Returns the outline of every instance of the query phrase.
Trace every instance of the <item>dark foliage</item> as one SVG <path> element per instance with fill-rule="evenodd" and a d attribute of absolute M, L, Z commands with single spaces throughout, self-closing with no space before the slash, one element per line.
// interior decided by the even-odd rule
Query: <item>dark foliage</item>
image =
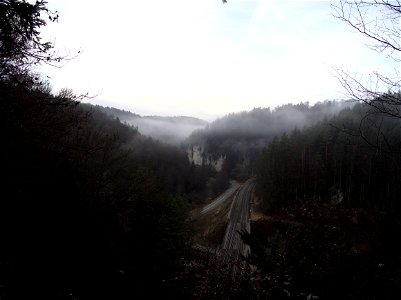
<path fill-rule="evenodd" d="M 181 267 L 178 262 L 187 248 L 189 228 L 187 222 L 188 198 L 203 190 L 205 182 L 202 171 L 188 162 L 185 153 L 175 148 L 157 143 L 140 135 L 136 129 L 106 115 L 98 109 L 80 103 L 70 90 L 63 90 L 56 96 L 51 94 L 48 85 L 32 73 L 32 65 L 43 62 L 51 64 L 62 60 L 51 52 L 53 44 L 41 41 L 40 30 L 46 23 L 43 16 L 54 22 L 59 16 L 47 10 L 45 1 L 38 1 L 32 4 L 22 0 L 5 0 L 0 2 L 0 129 L 3 141 L 0 156 L 2 170 L 0 215 L 0 299 L 129 299 L 144 294 L 151 298 L 166 288 L 162 283 Z"/>
<path fill-rule="evenodd" d="M 0 77 L 2 81 L 7 80 L 20 81 L 23 75 L 29 73 L 32 66 L 39 63 L 56 64 L 62 60 L 67 58 L 67 56 L 59 56 L 53 50 L 53 43 L 42 41 L 40 34 L 41 28 L 46 25 L 46 21 L 42 18 L 45 14 L 50 22 L 58 21 L 58 13 L 49 11 L 46 6 L 46 2 L 42 0 L 37 1 L 33 4 L 23 0 L 0 0 Z"/>
<path fill-rule="evenodd" d="M 258 270 L 251 275 L 253 294 L 259 297 L 269 297 L 273 299 L 305 299 L 315 297 L 322 299 L 390 299 L 401 291 L 399 246 L 394 244 L 394 238 L 400 233 L 399 216 L 361 208 L 352 210 L 342 207 L 337 207 L 327 204 L 308 202 L 295 204 L 287 209 L 286 213 L 277 213 L 267 220 L 260 220 L 252 224 L 252 235 L 244 234 L 244 240 L 252 247 L 252 254 L 246 259 L 252 264 L 258 266 Z"/>
<path fill-rule="evenodd" d="M 337 113 L 343 108 L 352 105 L 344 102 L 327 101 L 322 103 L 318 103 L 312 106 L 308 103 L 292 104 L 283 105 L 273 110 L 269 108 L 256 108 L 251 111 L 232 114 L 230 114 L 213 122 L 203 130 L 195 131 L 187 140 L 188 147 L 199 146 L 201 147 L 204 160 L 212 161 L 222 157 L 225 159 L 225 170 L 229 176 L 239 179 L 243 179 L 248 177 L 256 172 L 257 159 L 266 145 L 272 141 L 274 137 L 282 134 L 286 132 L 290 132 L 296 128 L 301 129 L 306 126 L 314 124 Z"/>
<path fill-rule="evenodd" d="M 145 292 L 150 295 L 160 291 L 162 280 L 168 278 L 179 266 L 176 262 L 186 248 L 189 230 L 187 222 L 188 198 L 204 189 L 198 168 L 190 165 L 184 153 L 173 147 L 160 144 L 142 136 L 133 128 L 108 117 L 100 111 L 67 98 L 51 96 L 39 86 L 28 87 L 1 82 L 0 87 L 0 121 L 1 135 L 4 141 L 0 156 L 3 175 L 1 186 L 3 196 L 0 205 L 1 269 L 0 274 L 2 298 L 63 298 L 71 294 L 82 299 L 105 297 L 116 299 Z"/>
<path fill-rule="evenodd" d="M 392 208 L 399 205 L 397 200 L 400 191 L 398 182 L 401 172 L 398 152 L 401 145 L 398 120 L 373 113 L 370 107 L 361 103 L 350 109 L 344 110 L 337 116 L 302 131 L 296 130 L 289 135 L 285 134 L 278 138 L 274 139 L 265 151 L 259 164 L 259 192 L 264 199 L 266 208 L 278 206 L 284 206 L 294 201 L 309 199 L 328 202 L 344 201 L 348 206 L 363 205 L 379 206 L 384 209 Z"/>
<path fill-rule="evenodd" d="M 262 155 L 258 173 L 258 190 L 269 218 L 252 224 L 252 235 L 244 233 L 244 239 L 251 247 L 251 254 L 247 260 L 259 268 L 252 279 L 256 295 L 277 298 L 309 299 L 315 296 L 321 299 L 390 299 L 401 292 L 401 259 L 399 245 L 395 242 L 401 231 L 400 222 L 400 189 L 401 167 L 399 153 L 390 151 L 400 148 L 399 120 L 377 114 L 366 104 L 358 104 L 351 109 L 346 109 L 333 118 L 300 131 L 296 130 L 273 140 Z"/>

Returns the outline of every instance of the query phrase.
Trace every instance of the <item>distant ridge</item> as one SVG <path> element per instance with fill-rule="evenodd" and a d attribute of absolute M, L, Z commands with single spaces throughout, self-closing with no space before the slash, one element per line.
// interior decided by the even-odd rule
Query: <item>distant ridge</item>
<path fill-rule="evenodd" d="M 120 119 L 128 118 L 141 117 L 140 115 L 133 113 L 129 111 L 124 110 L 112 107 L 105 107 L 98 105 L 95 106 L 95 107 L 107 114 L 112 116 L 117 117 Z"/>
<path fill-rule="evenodd" d="M 141 118 L 156 120 L 162 120 L 167 121 L 173 123 L 184 123 L 202 126 L 205 126 L 210 123 L 206 121 L 198 118 L 186 116 L 144 116 Z"/>
<path fill-rule="evenodd" d="M 198 130 L 192 133 L 185 142 L 187 148 L 190 161 L 197 165 L 207 164 L 220 170 L 219 164 L 232 177 L 237 176 L 237 179 L 244 179 L 252 175 L 257 168 L 258 158 L 264 149 L 275 137 L 279 137 L 284 134 L 290 135 L 295 131 L 315 124 L 321 122 L 336 115 L 343 110 L 350 109 L 356 102 L 336 101 L 323 101 L 310 106 L 308 102 L 303 103 L 282 105 L 273 109 L 267 108 L 255 108 L 252 110 L 229 114 L 214 121 L 202 130 Z"/>
<path fill-rule="evenodd" d="M 112 107 L 104 107 L 96 104 L 96 108 L 102 111 L 108 115 L 115 118 L 119 118 L 121 122 L 137 127 L 139 132 L 144 135 L 152 137 L 152 138 L 168 144 L 178 145 L 186 139 L 193 131 L 205 128 L 209 123 L 206 121 L 198 118 L 186 116 L 141 116 L 132 112 Z"/>

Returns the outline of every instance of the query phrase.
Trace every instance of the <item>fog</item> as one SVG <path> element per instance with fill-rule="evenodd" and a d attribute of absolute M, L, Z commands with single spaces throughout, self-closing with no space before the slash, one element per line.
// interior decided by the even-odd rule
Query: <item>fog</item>
<path fill-rule="evenodd" d="M 327 101 L 323 102 L 319 102 L 310 107 L 309 102 L 296 104 L 289 104 L 277 107 L 273 109 L 267 108 L 255 108 L 250 111 L 246 111 L 238 113 L 233 113 L 212 122 L 205 132 L 212 132 L 216 134 L 236 134 L 252 136 L 263 136 L 280 134 L 287 131 L 291 131 L 296 128 L 301 129 L 306 126 L 312 125 L 336 114 L 345 108 L 353 106 L 354 102 L 349 102 L 343 101 L 339 102 L 333 101 Z"/>
<path fill-rule="evenodd" d="M 273 109 L 267 108 L 255 108 L 250 111 L 246 111 L 238 113 L 233 113 L 218 119 L 211 123 L 204 129 L 198 130 L 192 133 L 186 141 L 186 145 L 188 149 L 200 149 L 196 155 L 208 158 L 211 162 L 217 158 L 222 157 L 231 160 L 225 165 L 230 165 L 234 174 L 246 173 L 253 168 L 256 161 L 261 152 L 275 137 L 279 137 L 285 133 L 290 134 L 296 129 L 300 130 L 304 128 L 329 119 L 340 112 L 342 110 L 353 106 L 355 102 L 346 102 L 327 101 L 317 103 L 312 106 L 308 103 L 290 104 L 284 105 Z"/>
<path fill-rule="evenodd" d="M 150 137 L 161 142 L 176 146 L 180 145 L 193 131 L 199 130 L 205 128 L 209 122 L 198 118 L 185 116 L 174 116 L 170 117 L 158 116 L 141 116 L 135 113 L 111 107 L 104 107 L 97 105 L 96 107 L 108 115 L 112 116 L 113 118 L 117 118 L 122 122 L 137 128 L 142 135 Z"/>
<path fill-rule="evenodd" d="M 168 117 L 148 116 L 143 117 L 138 117 L 125 120 L 121 120 L 133 126 L 137 127 L 139 132 L 144 135 L 149 136 L 159 141 L 173 145 L 178 145 L 188 137 L 192 132 L 196 130 L 205 128 L 207 122 L 199 119 L 187 117 Z"/>
<path fill-rule="evenodd" d="M 197 118 L 184 116 L 165 117 L 159 116 L 141 116 L 131 112 L 109 107 L 98 107 L 108 114 L 119 118 L 121 121 L 137 128 L 140 133 L 144 135 L 165 143 L 178 146 L 184 141 L 191 145 L 199 145 L 210 144 L 210 140 L 217 136 L 224 137 L 221 146 L 225 144 L 224 138 L 238 141 L 246 138 L 250 144 L 241 146 L 241 148 L 248 148 L 251 144 L 257 148 L 263 148 L 274 136 L 279 135 L 285 132 L 290 132 L 296 128 L 301 129 L 306 126 L 312 125 L 336 114 L 343 109 L 352 106 L 354 102 L 338 101 L 324 101 L 310 106 L 308 102 L 296 104 L 288 104 L 273 108 L 255 108 L 249 111 L 245 111 L 237 113 L 232 113 L 217 119 L 211 123 Z"/>

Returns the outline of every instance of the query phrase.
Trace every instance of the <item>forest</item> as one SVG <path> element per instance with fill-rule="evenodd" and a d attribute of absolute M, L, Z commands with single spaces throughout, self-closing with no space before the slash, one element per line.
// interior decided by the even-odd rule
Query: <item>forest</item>
<path fill-rule="evenodd" d="M 350 107 L 355 103 L 344 101 L 324 101 L 310 105 L 308 102 L 296 104 L 288 104 L 277 107 L 273 109 L 267 108 L 255 108 L 249 112 L 232 113 L 216 120 L 209 124 L 203 129 L 196 130 L 186 139 L 185 143 L 186 147 L 201 146 L 203 152 L 203 156 L 213 159 L 224 157 L 224 170 L 230 177 L 242 179 L 250 176 L 256 172 L 257 159 L 261 154 L 263 149 L 272 141 L 274 137 L 293 130 L 296 128 L 301 129 L 333 116 L 344 108 Z"/>
<path fill-rule="evenodd" d="M 112 107 L 104 107 L 97 105 L 98 108 L 107 114 L 119 118 L 120 122 L 126 123 L 137 128 L 142 134 L 153 138 L 161 142 L 176 146 L 180 146 L 187 137 L 194 131 L 205 127 L 209 122 L 193 117 L 179 116 L 170 117 L 154 116 L 142 116 L 123 110 Z"/>
<path fill-rule="evenodd" d="M 175 147 L 160 143 L 140 134 L 136 128 L 109 116 L 98 108 L 81 102 L 78 96 L 66 89 L 54 95 L 44 77 L 33 71 L 35 63 L 57 61 L 61 58 L 51 56 L 50 45 L 41 43 L 39 28 L 45 24 L 39 13 L 47 13 L 44 1 L 31 5 L 24 1 L 1 1 L 0 104 L 1 135 L 3 140 L 0 157 L 2 169 L 0 212 L 0 298 L 5 299 L 25 299 L 29 298 L 56 299 L 127 299 L 145 293 L 151 296 L 163 290 L 173 276 L 183 265 L 182 258 L 189 247 L 189 234 L 188 213 L 191 201 L 201 198 L 209 170 L 190 165 L 184 152 Z"/>
<path fill-rule="evenodd" d="M 395 240 L 400 232 L 400 189 L 401 163 L 400 158 L 401 140 L 399 119 L 378 114 L 371 106 L 361 103 L 343 110 L 337 115 L 302 130 L 296 129 L 273 139 L 259 159 L 257 192 L 262 202 L 263 208 L 271 218 L 254 222 L 251 235 L 244 233 L 244 237 L 255 251 L 248 258 L 250 262 L 260 266 L 261 274 L 274 278 L 275 284 L 270 286 L 270 294 L 278 297 L 285 290 L 297 295 L 305 294 L 318 295 L 323 299 L 389 299 L 400 292 L 400 248 Z M 391 97 L 401 97 L 399 93 Z"/>
<path fill-rule="evenodd" d="M 229 114 L 210 123 L 191 117 L 144 117 L 118 108 L 95 106 L 83 102 L 88 95 L 77 95 L 68 88 L 55 93 L 45 75 L 35 72 L 39 64 L 55 65 L 70 58 L 57 55 L 51 43 L 42 41 L 40 31 L 47 22 L 56 22 L 59 15 L 47 10 L 46 1 L 0 0 L 0 132 L 2 139 L 0 162 L 2 172 L 0 210 L 0 299 L 203 299 L 393 299 L 401 293 L 401 248 L 397 241 L 401 231 L 401 156 L 401 94 L 399 88 L 385 93 L 354 95 L 352 101 L 323 101 L 311 105 L 307 102 Z M 251 251 L 240 257 L 245 266 L 234 276 L 215 254 L 194 248 L 194 210 L 210 202 L 230 187 L 230 180 L 242 183 L 255 177 L 256 189 L 251 201 L 258 203 L 262 217 L 251 221 L 251 231 L 239 233 Z M 207 164 L 196 164 L 188 159 L 188 148 L 199 146 L 204 157 L 225 160 L 219 171 Z M 156 135 L 151 132 L 165 130 Z M 179 133 L 176 126 L 185 130 Z"/>

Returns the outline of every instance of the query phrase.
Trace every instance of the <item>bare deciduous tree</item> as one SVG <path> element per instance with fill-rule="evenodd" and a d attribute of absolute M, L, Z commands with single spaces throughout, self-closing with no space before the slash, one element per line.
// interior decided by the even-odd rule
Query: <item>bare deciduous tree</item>
<path fill-rule="evenodd" d="M 336 68 L 335 71 L 340 82 L 349 96 L 354 100 L 368 104 L 378 112 L 390 117 L 401 119 L 401 96 L 400 91 L 401 83 L 400 74 L 401 52 L 401 0 L 367 0 L 369 1 L 357 0 L 352 1 L 340 0 L 339 4 L 333 5 L 334 12 L 334 16 L 347 24 L 352 28 L 367 38 L 371 42 L 367 45 L 371 49 L 387 56 L 387 58 L 394 61 L 394 75 L 386 74 L 381 74 L 377 72 L 370 74 L 369 79 L 365 80 L 352 75 L 347 71 L 341 68 Z"/>

